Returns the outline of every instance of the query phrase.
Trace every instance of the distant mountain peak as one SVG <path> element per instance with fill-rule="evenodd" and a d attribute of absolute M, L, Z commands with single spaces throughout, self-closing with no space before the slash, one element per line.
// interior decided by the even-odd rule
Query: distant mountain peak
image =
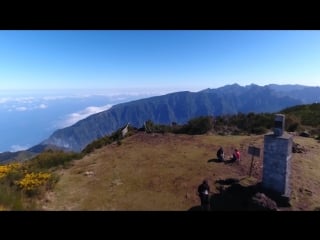
<path fill-rule="evenodd" d="M 244 86 L 247 87 L 263 87 L 265 86 L 256 85 L 258 84 L 251 83 L 251 84 Z"/>
<path fill-rule="evenodd" d="M 238 85 L 240 84 L 235 83 L 233 84 L 226 85 L 224 86 L 216 89 L 241 89 L 245 87 Z"/>

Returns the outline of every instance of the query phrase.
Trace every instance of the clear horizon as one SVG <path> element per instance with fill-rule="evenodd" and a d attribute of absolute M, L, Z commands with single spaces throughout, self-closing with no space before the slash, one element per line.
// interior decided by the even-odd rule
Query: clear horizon
<path fill-rule="evenodd" d="M 188 88 L 179 87 L 172 88 L 168 87 L 150 88 L 116 88 L 94 89 L 96 88 L 89 89 L 79 88 L 57 89 L 0 89 L 0 104 L 1 102 L 1 97 L 22 97 L 26 96 L 45 97 L 51 98 L 49 97 L 61 96 L 65 97 L 68 93 L 68 97 L 72 97 L 99 96 L 113 96 L 126 95 L 131 96 L 137 95 L 154 96 L 171 93 L 182 91 L 198 92 L 209 88 L 211 89 L 215 89 L 226 86 L 236 84 L 240 85 L 242 87 L 253 85 L 264 86 L 275 84 L 276 85 L 299 85 L 309 87 L 320 87 L 320 85 L 312 85 L 293 83 L 281 84 L 277 83 L 259 84 L 255 83 L 241 84 L 235 82 L 233 83 L 229 83 L 221 86 L 215 87 Z"/>
<path fill-rule="evenodd" d="M 285 30 L 202 30 L 149 30 L 145 31 L 139 30 L 97 30 L 27 30 L 0 30 L 0 66 L 1 92 L 38 91 L 43 89 L 61 91 L 68 89 L 78 89 L 74 91 L 98 89 L 120 89 L 130 91 L 134 89 L 163 89 L 167 92 L 182 91 L 198 91 L 208 88 L 217 88 L 226 85 L 236 83 L 242 86 L 249 85 L 253 83 L 262 86 L 269 84 L 297 84 L 309 86 L 319 86 L 320 72 L 320 31 L 298 30 L 293 31 Z"/>

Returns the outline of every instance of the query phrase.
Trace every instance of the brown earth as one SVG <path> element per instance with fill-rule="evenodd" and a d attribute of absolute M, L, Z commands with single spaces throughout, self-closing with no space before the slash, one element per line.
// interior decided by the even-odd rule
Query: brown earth
<path fill-rule="evenodd" d="M 247 152 L 249 145 L 253 145 L 260 148 L 263 155 L 263 135 L 255 136 L 180 135 L 168 134 L 146 134 L 140 132 L 121 141 L 122 145 L 112 144 L 101 148 L 79 160 L 74 161 L 69 169 L 59 170 L 60 179 L 53 192 L 48 193 L 45 198 L 39 202 L 41 210 L 177 210 L 186 210 L 199 209 L 199 198 L 196 193 L 198 186 L 205 177 L 208 181 L 213 195 L 219 194 L 222 188 L 228 188 L 227 184 L 222 185 L 219 182 L 229 179 L 235 179 L 243 187 L 253 186 L 260 182 L 262 177 L 262 162 L 263 156 L 254 159 L 253 163 L 252 177 L 248 176 L 252 158 Z M 291 185 L 292 189 L 291 207 L 281 210 L 313 210 L 320 205 L 320 155 L 319 143 L 313 139 L 294 136 L 294 141 L 304 147 L 305 151 L 301 153 L 294 153 L 292 161 Z M 216 152 L 220 146 L 224 147 L 225 155 L 229 158 L 235 148 L 241 149 L 241 163 L 218 162 L 216 158 Z"/>

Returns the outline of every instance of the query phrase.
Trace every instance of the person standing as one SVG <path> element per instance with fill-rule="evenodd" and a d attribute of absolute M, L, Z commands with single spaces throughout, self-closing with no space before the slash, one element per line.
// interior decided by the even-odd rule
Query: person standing
<path fill-rule="evenodd" d="M 198 194 L 200 198 L 201 202 L 201 206 L 202 210 L 204 210 L 208 211 L 210 209 L 210 205 L 209 196 L 210 188 L 207 180 L 205 179 L 198 187 Z"/>

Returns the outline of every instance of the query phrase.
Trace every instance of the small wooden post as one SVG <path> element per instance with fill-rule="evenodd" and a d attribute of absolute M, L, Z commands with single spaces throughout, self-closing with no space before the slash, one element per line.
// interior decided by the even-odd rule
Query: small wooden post
<path fill-rule="evenodd" d="M 252 155 L 251 164 L 250 166 L 249 177 L 251 177 L 253 165 L 254 157 L 253 153 Z"/>
<path fill-rule="evenodd" d="M 249 173 L 249 177 L 251 177 L 252 173 L 254 158 L 254 156 L 260 157 L 260 149 L 256 147 L 252 146 L 249 146 L 248 151 L 248 153 L 252 155 L 252 157 Z"/>

